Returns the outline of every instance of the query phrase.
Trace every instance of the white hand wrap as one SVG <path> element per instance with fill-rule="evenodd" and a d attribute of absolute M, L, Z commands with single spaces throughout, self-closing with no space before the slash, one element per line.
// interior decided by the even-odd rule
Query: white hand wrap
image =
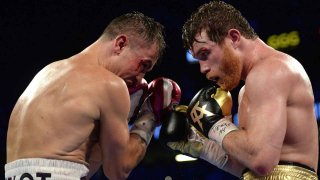
<path fill-rule="evenodd" d="M 212 164 L 221 169 L 223 169 L 228 160 L 228 156 L 221 146 L 220 146 L 214 141 L 207 138 L 198 131 L 195 127 L 191 126 L 188 136 L 187 141 L 184 140 L 176 142 L 168 142 L 167 144 L 171 149 L 180 151 L 180 152 L 188 154 L 194 157 L 198 157 Z"/>
<path fill-rule="evenodd" d="M 221 169 L 224 167 L 228 160 L 228 156 L 221 146 L 220 146 L 215 142 L 213 140 L 209 140 L 209 139 L 204 142 L 202 151 L 200 155 L 200 158 L 205 160 L 210 163 Z"/>
<path fill-rule="evenodd" d="M 134 123 L 131 129 L 130 128 L 130 133 L 133 133 L 138 135 L 145 141 L 147 145 L 149 144 L 154 133 L 154 132 L 156 125 L 155 117 L 151 109 L 150 102 L 148 99 L 142 106 L 141 111 L 140 109 L 139 115 L 137 119 Z"/>
<path fill-rule="evenodd" d="M 222 148 L 222 142 L 225 136 L 226 135 L 232 131 L 237 130 L 238 130 L 237 126 L 236 126 L 230 121 L 231 116 L 226 116 L 226 117 L 220 120 L 212 126 L 208 134 L 208 137 L 213 140 L 217 141 Z"/>

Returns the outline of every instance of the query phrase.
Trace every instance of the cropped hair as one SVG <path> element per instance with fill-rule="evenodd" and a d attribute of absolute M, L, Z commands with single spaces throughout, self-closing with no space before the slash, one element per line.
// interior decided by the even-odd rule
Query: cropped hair
<path fill-rule="evenodd" d="M 158 22 L 151 18 L 139 12 L 134 12 L 128 13 L 115 18 L 109 24 L 104 31 L 102 36 L 112 39 L 114 39 L 117 35 L 122 34 L 126 34 L 136 38 L 141 38 L 147 46 L 151 45 L 155 42 L 158 46 L 158 57 L 161 57 L 164 51 L 166 44 L 164 38 L 164 26 Z"/>

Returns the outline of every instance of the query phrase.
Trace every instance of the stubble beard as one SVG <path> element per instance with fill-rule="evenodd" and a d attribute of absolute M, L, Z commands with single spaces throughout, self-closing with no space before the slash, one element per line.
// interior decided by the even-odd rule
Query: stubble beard
<path fill-rule="evenodd" d="M 222 88 L 229 91 L 233 89 L 239 85 L 241 76 L 240 69 L 240 61 L 238 57 L 226 46 L 224 46 L 224 50 L 223 55 L 222 64 L 220 68 L 220 70 L 223 74 L 224 72 L 224 77 L 222 77 L 222 82 L 218 83 L 221 87 Z"/>

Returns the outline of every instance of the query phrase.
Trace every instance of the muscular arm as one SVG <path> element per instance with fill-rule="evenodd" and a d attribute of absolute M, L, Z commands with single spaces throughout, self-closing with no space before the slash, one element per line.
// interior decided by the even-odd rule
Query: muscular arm
<path fill-rule="evenodd" d="M 278 73 L 271 70 L 272 66 L 271 65 L 266 69 L 257 69 L 258 71 L 252 73 L 247 79 L 245 89 L 240 103 L 239 101 L 239 120 L 240 130 L 229 133 L 225 138 L 223 142 L 223 147 L 231 156 L 256 173 L 260 175 L 265 175 L 272 170 L 279 160 L 282 146 L 286 130 L 286 102 L 289 83 L 286 79 L 287 74 L 282 72 Z"/>
<path fill-rule="evenodd" d="M 102 164 L 101 149 L 99 143 L 95 143 L 92 148 L 91 152 L 88 159 L 89 167 L 89 172 L 87 176 L 87 179 L 91 178 L 96 172 L 100 167 Z"/>
<path fill-rule="evenodd" d="M 90 178 L 95 174 L 102 164 L 102 155 L 100 146 L 98 143 L 93 147 L 92 154 L 88 160 L 89 166 L 89 172 L 87 176 L 87 178 Z M 131 155 L 140 155 L 142 156 L 137 158 L 140 160 L 132 159 L 130 158 L 129 161 L 131 160 L 134 162 L 128 162 L 128 164 L 135 164 L 139 162 L 144 156 L 146 148 L 143 147 L 147 145 L 143 145 L 146 143 L 143 143 L 141 148 L 136 148 L 136 146 L 130 146 L 128 154 L 131 157 Z M 140 144 L 142 140 L 138 135 L 134 134 L 130 134 L 131 141 L 137 141 L 136 145 L 137 144 Z M 136 143 L 131 143 L 134 144 Z"/>
<path fill-rule="evenodd" d="M 229 156 L 228 162 L 226 164 L 223 169 L 223 170 L 228 172 L 238 177 L 241 177 L 242 175 L 243 170 L 246 168 L 245 166 L 232 156 Z M 241 102 L 243 95 L 245 86 L 243 86 L 240 91 L 238 97 L 238 102 Z"/>
<path fill-rule="evenodd" d="M 229 158 L 227 162 L 223 168 L 221 169 L 237 177 L 241 177 L 242 175 L 242 173 L 245 168 L 243 164 L 238 161 L 238 160 L 231 156 L 229 156 Z"/>
<path fill-rule="evenodd" d="M 142 159 L 146 151 L 146 145 L 144 141 L 138 136 L 133 134 L 131 136 L 128 129 L 127 120 L 130 104 L 129 97 L 126 85 L 122 82 L 116 82 L 110 83 L 107 92 L 108 94 L 105 100 L 104 98 L 105 103 L 102 107 L 101 112 L 101 119 L 100 142 L 102 152 L 103 168 L 104 173 L 111 179 L 126 179 L 129 174 L 132 170 Z"/>

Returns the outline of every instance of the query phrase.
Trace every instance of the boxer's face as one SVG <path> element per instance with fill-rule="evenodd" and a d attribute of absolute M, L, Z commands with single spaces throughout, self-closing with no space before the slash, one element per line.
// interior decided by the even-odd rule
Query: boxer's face
<path fill-rule="evenodd" d="M 240 63 L 239 59 L 229 46 L 224 44 L 220 45 L 210 40 L 205 31 L 203 31 L 196 36 L 196 40 L 193 44 L 192 50 L 193 56 L 199 60 L 200 68 L 201 73 L 205 74 L 207 79 L 215 82 L 222 88 L 227 90 L 231 90 L 237 86 L 240 81 Z"/>
<path fill-rule="evenodd" d="M 125 63 L 126 64 L 122 64 L 123 66 L 123 70 L 120 75 L 121 79 L 122 77 L 126 83 L 128 87 L 135 86 L 137 82 L 140 82 L 147 72 L 151 71 L 157 60 L 158 50 L 157 44 L 153 44 L 149 46 L 148 47 L 144 46 L 135 45 L 128 48 L 124 58 L 126 58 Z"/>

